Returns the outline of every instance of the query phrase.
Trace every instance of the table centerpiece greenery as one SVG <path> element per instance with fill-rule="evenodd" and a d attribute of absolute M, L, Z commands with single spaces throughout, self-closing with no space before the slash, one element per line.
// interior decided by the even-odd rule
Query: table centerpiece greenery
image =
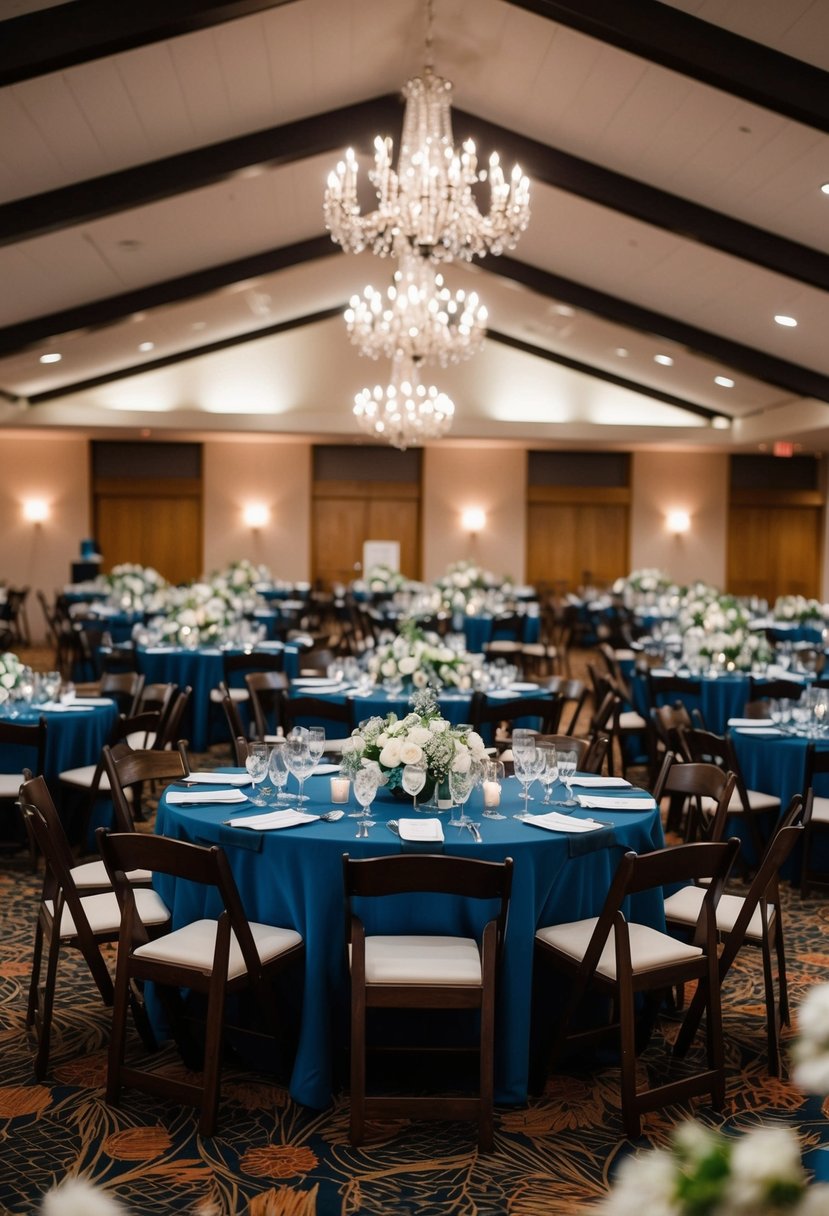
<path fill-rule="evenodd" d="M 445 645 L 437 635 L 425 632 L 413 621 L 405 621 L 394 639 L 379 645 L 368 661 L 368 670 L 377 683 L 401 682 L 404 688 L 413 689 L 453 687 L 461 689 L 471 689 L 472 660 L 468 654 L 454 650 Z"/>
<path fill-rule="evenodd" d="M 0 706 L 8 701 L 12 692 L 21 682 L 27 669 L 20 659 L 12 652 L 0 653 Z"/>

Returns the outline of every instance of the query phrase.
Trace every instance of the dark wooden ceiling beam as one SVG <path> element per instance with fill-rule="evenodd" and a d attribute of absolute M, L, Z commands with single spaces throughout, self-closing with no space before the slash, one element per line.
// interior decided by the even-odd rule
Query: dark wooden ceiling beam
<path fill-rule="evenodd" d="M 772 385 L 790 394 L 829 401 L 829 376 L 733 341 L 719 334 L 699 328 L 541 269 L 503 255 L 487 260 L 487 270 L 515 281 L 546 297 L 565 303 L 636 331 L 661 337 L 685 347 L 693 354 L 706 356 L 730 368 Z"/>
<path fill-rule="evenodd" d="M 829 99 L 828 74 L 819 68 L 655 0 L 507 0 L 514 5 L 711 86 L 816 129 L 829 133 Z"/>
<path fill-rule="evenodd" d="M 0 88 L 5 86 L 177 36 L 202 30 L 232 20 L 289 3 L 296 0 L 113 0 L 75 0 L 12 18 L 0 23 Z"/>

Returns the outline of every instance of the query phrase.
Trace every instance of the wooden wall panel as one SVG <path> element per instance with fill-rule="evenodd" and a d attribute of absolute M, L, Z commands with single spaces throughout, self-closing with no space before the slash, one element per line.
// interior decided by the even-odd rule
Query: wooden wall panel
<path fill-rule="evenodd" d="M 178 488 L 173 493 L 169 481 L 152 486 L 125 483 L 120 487 L 102 484 L 93 488 L 93 511 L 94 533 L 104 558 L 101 570 L 106 571 L 118 564 L 132 562 L 153 567 L 168 580 L 175 583 L 193 580 L 202 575 L 202 517 L 200 489 L 190 486 Z"/>
<path fill-rule="evenodd" d="M 565 583 L 570 590 L 575 590 L 588 578 L 594 585 L 603 585 L 628 572 L 628 545 L 629 511 L 626 502 L 555 502 L 531 501 L 528 506 L 527 549 L 527 581 L 532 584 Z"/>
<path fill-rule="evenodd" d="M 420 572 L 420 504 L 418 487 L 389 483 L 327 483 L 315 486 L 312 513 L 312 579 L 327 587 L 332 583 L 346 583 L 355 577 L 362 562 L 364 542 L 368 540 L 387 540 L 400 542 L 400 569 L 408 577 L 418 579 Z"/>
<path fill-rule="evenodd" d="M 819 598 L 821 582 L 821 551 L 822 507 L 814 505 L 792 506 L 781 504 L 731 504 L 729 515 L 727 590 L 738 595 L 755 595 L 772 603 L 777 596 L 793 594 Z"/>

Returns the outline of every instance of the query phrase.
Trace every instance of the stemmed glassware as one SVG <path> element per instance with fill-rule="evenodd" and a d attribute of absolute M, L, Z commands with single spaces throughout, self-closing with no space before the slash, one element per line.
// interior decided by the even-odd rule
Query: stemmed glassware
<path fill-rule="evenodd" d="M 375 821 L 370 818 L 370 809 L 379 786 L 382 780 L 379 770 L 372 766 L 367 766 L 358 770 L 353 779 L 353 788 L 356 799 L 361 809 L 354 817 L 359 819 L 358 832 L 358 837 L 364 834 L 364 829 L 374 826 Z"/>
<path fill-rule="evenodd" d="M 324 752 L 326 739 L 325 734 L 325 728 L 322 726 L 312 726 L 306 728 L 307 732 L 309 753 L 313 761 L 312 767 L 310 771 L 312 774 Z"/>
<path fill-rule="evenodd" d="M 571 782 L 577 770 L 577 752 L 573 749 L 565 749 L 558 752 L 558 762 L 559 774 L 565 786 L 567 793 L 567 798 L 559 805 L 573 807 L 579 805 L 572 795 Z"/>
<path fill-rule="evenodd" d="M 453 804 L 449 825 L 453 827 L 465 827 L 468 821 L 465 811 L 465 806 L 477 781 L 479 773 L 477 764 L 472 763 L 466 771 L 461 772 L 451 768 L 448 777 L 449 789 Z M 460 809 L 460 814 L 456 819 L 455 814 L 456 809 Z"/>
<path fill-rule="evenodd" d="M 425 786 L 426 778 L 426 765 L 424 761 L 407 764 L 403 767 L 401 776 L 402 788 L 413 798 L 413 810 L 418 811 L 417 796 Z"/>
<path fill-rule="evenodd" d="M 550 805 L 552 801 L 551 795 L 552 789 L 559 776 L 559 767 L 557 747 L 552 743 L 541 743 L 537 745 L 544 757 L 544 764 L 538 778 L 545 791 L 543 800 L 544 804 Z"/>
<path fill-rule="evenodd" d="M 270 753 L 268 769 L 269 776 L 276 790 L 276 804 L 280 803 L 285 797 L 284 791 L 289 777 L 285 754 L 285 743 L 281 742 L 272 746 Z"/>
<path fill-rule="evenodd" d="M 485 764 L 482 783 L 484 798 L 484 808 L 482 813 L 485 818 L 501 820 L 507 818 L 496 809 L 500 805 L 503 782 L 505 778 L 505 767 L 503 762 L 498 760 L 488 760 Z"/>
<path fill-rule="evenodd" d="M 266 800 L 258 790 L 267 775 L 269 770 L 269 759 L 267 746 L 260 743 L 251 743 L 248 747 L 248 752 L 245 763 L 246 770 L 253 785 L 253 793 L 250 798 L 253 805 L 260 807 L 266 805 Z"/>
<path fill-rule="evenodd" d="M 304 782 L 312 770 L 316 762 L 312 757 L 309 746 L 307 729 L 300 727 L 295 727 L 287 737 L 285 745 L 285 759 L 288 770 L 298 781 L 299 789 L 296 801 L 298 805 L 307 800 L 304 790 Z"/>
<path fill-rule="evenodd" d="M 528 809 L 529 789 L 534 780 L 539 776 L 546 762 L 545 756 L 540 748 L 534 745 L 530 747 L 522 746 L 517 749 L 513 749 L 515 774 L 523 786 L 523 795 L 524 801 L 522 810 L 514 815 L 516 819 L 523 820 L 528 817 Z"/>

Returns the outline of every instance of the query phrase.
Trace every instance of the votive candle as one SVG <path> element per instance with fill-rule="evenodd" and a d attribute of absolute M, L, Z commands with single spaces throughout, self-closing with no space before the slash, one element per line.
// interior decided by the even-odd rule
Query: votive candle
<path fill-rule="evenodd" d="M 484 805 L 487 807 L 496 807 L 500 805 L 501 797 L 501 787 L 499 782 L 494 780 L 485 780 L 482 784 L 484 799 Z"/>
<path fill-rule="evenodd" d="M 330 794 L 332 803 L 348 803 L 350 787 L 350 780 L 346 777 L 331 777 L 330 782 Z"/>

